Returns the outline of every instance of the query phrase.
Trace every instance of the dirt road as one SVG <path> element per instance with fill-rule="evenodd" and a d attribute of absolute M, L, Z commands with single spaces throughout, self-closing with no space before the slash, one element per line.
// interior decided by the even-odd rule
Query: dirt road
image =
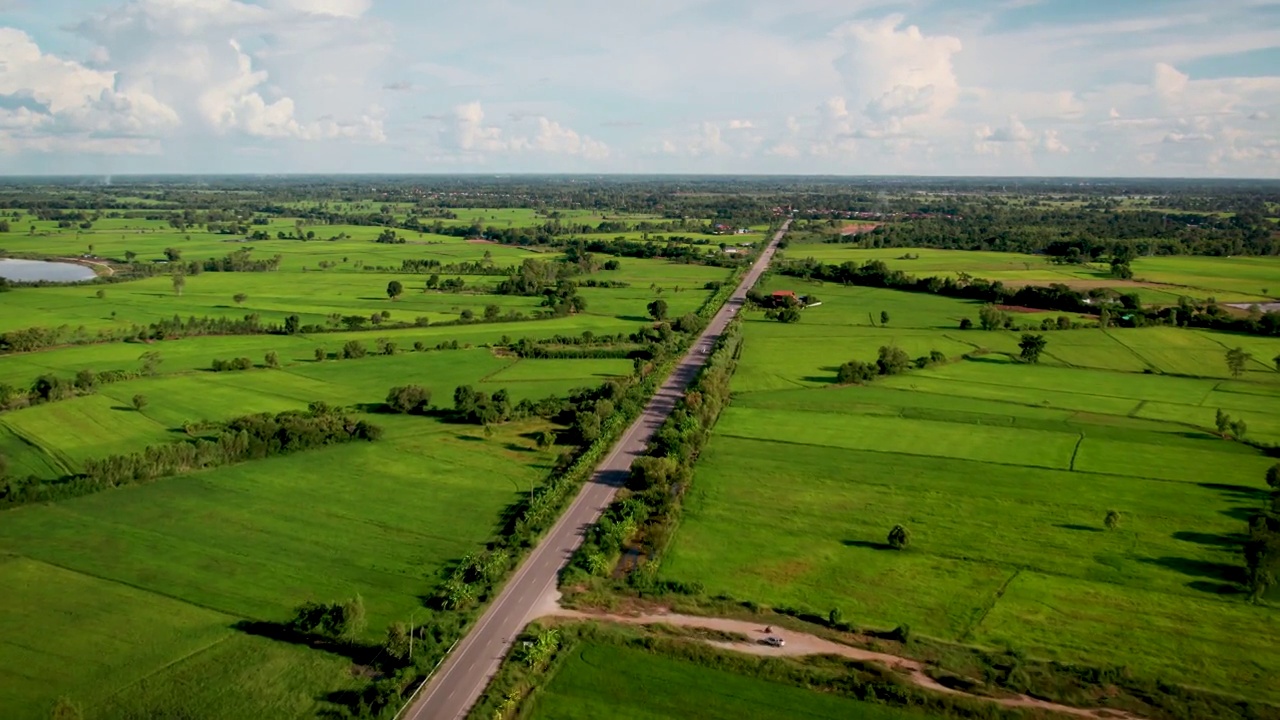
<path fill-rule="evenodd" d="M 773 647 L 759 642 L 766 637 L 762 624 L 740 620 L 671 614 L 605 615 L 555 608 L 547 616 L 579 620 L 594 620 L 641 625 L 662 623 L 669 625 L 740 633 L 755 640 L 744 642 L 728 642 L 708 641 L 711 645 L 740 652 L 763 656 L 835 655 L 856 660 L 874 662 L 903 672 L 914 685 L 936 692 L 973 698 L 1012 708 L 1035 708 L 1084 718 L 1126 720 L 1140 720 L 1137 716 L 1117 710 L 1077 708 L 1041 700 L 1023 695 L 1000 698 L 973 695 L 944 686 L 925 673 L 925 664 L 912 659 L 853 647 L 801 632 L 779 627 L 772 628 L 770 634 L 786 641 L 783 647 Z"/>

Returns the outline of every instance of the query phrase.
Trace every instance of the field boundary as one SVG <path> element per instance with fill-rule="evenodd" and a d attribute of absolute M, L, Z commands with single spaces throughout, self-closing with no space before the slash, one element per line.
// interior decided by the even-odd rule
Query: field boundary
<path fill-rule="evenodd" d="M 956 638 L 960 644 L 968 644 L 972 642 L 972 636 L 994 609 L 1014 580 L 1020 575 L 1024 568 L 1016 567 L 1013 572 L 996 590 L 977 619 L 962 633 Z"/>

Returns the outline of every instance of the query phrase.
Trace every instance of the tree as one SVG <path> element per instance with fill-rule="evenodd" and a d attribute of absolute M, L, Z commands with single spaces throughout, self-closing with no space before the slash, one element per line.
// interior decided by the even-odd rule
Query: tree
<path fill-rule="evenodd" d="M 1234 420 L 1230 423 L 1230 431 L 1232 436 L 1237 439 L 1243 439 L 1247 432 L 1247 425 L 1244 419 L 1240 419 Z"/>
<path fill-rule="evenodd" d="M 388 627 L 382 649 L 390 656 L 401 662 L 409 661 L 412 646 L 411 635 L 405 623 L 397 622 Z"/>
<path fill-rule="evenodd" d="M 297 334 L 301 328 L 300 317 L 296 314 L 292 314 L 287 316 L 284 323 L 284 332 L 289 335 Z"/>
<path fill-rule="evenodd" d="M 136 259 L 137 253 L 130 251 L 125 251 L 124 255 L 126 262 L 132 263 Z"/>
<path fill-rule="evenodd" d="M 97 383 L 97 377 L 93 371 L 89 369 L 82 369 L 77 372 L 74 383 L 76 388 L 83 391 L 87 391 L 92 390 Z"/>
<path fill-rule="evenodd" d="M 1278 355 L 1273 358 L 1273 362 L 1277 371 L 1280 372 L 1280 354 L 1276 354 Z"/>
<path fill-rule="evenodd" d="M 906 371 L 911 366 L 911 359 L 905 351 L 895 346 L 883 346 L 879 348 L 876 366 L 880 375 L 895 375 Z"/>
<path fill-rule="evenodd" d="M 501 313 L 501 310 L 499 306 L 494 304 L 490 304 L 485 306 L 483 316 L 486 321 L 492 321 L 497 320 Z"/>
<path fill-rule="evenodd" d="M 347 639 L 354 639 L 363 631 L 366 625 L 366 614 L 362 596 L 359 594 L 342 605 L 342 619 L 340 627 L 340 636 Z"/>
<path fill-rule="evenodd" d="M 264 364 L 269 368 L 277 368 L 280 366 L 278 353 L 274 351 L 269 351 L 264 358 Z"/>
<path fill-rule="evenodd" d="M 833 626 L 837 626 L 843 623 L 843 612 L 838 608 L 832 608 L 829 612 L 828 617 L 829 625 Z"/>
<path fill-rule="evenodd" d="M 244 293 L 238 293 L 233 296 L 233 301 L 239 306 L 243 305 L 244 302 L 248 299 L 248 295 Z"/>
<path fill-rule="evenodd" d="M 1216 412 L 1215 419 L 1215 427 L 1220 435 L 1225 435 L 1230 427 L 1231 423 L 1231 419 L 1229 415 L 1223 412 L 1223 410 L 1219 408 Z"/>
<path fill-rule="evenodd" d="M 136 394 L 131 398 L 131 403 L 135 411 L 141 411 L 148 403 L 148 399 L 143 394 Z"/>
<path fill-rule="evenodd" d="M 185 276 L 180 270 L 172 275 L 172 285 L 175 292 L 178 296 L 181 296 L 186 283 Z"/>
<path fill-rule="evenodd" d="M 440 282 L 440 278 L 438 274 L 431 274 L 425 284 L 426 289 L 430 290 L 435 289 L 439 286 Z"/>
<path fill-rule="evenodd" d="M 777 311 L 777 319 L 779 322 L 789 324 L 798 322 L 801 318 L 800 311 L 794 307 L 787 307 Z"/>
<path fill-rule="evenodd" d="M 908 547 L 911 541 L 911 533 L 905 526 L 898 524 L 893 527 L 889 533 L 887 539 L 890 547 L 897 550 L 902 550 Z"/>
<path fill-rule="evenodd" d="M 361 342 L 357 340 L 351 340 L 344 344 L 341 354 L 342 359 L 354 359 L 366 357 L 367 350 Z"/>
<path fill-rule="evenodd" d="M 394 301 L 403 293 L 403 286 L 401 282 L 397 280 L 392 280 L 387 284 L 386 292 L 389 298 Z"/>
<path fill-rule="evenodd" d="M 96 291 L 95 296 L 99 299 L 104 299 L 106 296 L 106 292 L 103 288 Z"/>
<path fill-rule="evenodd" d="M 1245 352 L 1240 346 L 1226 351 L 1225 357 L 1227 366 L 1233 377 L 1238 377 L 1243 373 L 1248 362 L 1252 359 L 1252 354 Z"/>
<path fill-rule="evenodd" d="M 546 450 L 554 446 L 556 438 L 556 432 L 549 430 L 538 433 L 537 440 L 537 445 L 539 449 Z"/>
<path fill-rule="evenodd" d="M 999 310 L 995 305 L 988 304 L 979 309 L 979 322 L 983 330 L 994 330 L 999 329 L 1005 325 L 1006 321 L 1006 317 L 1005 313 Z"/>
<path fill-rule="evenodd" d="M 1265 478 L 1266 484 L 1272 489 L 1273 493 L 1280 493 L 1280 463 L 1275 463 L 1266 471 Z"/>
<path fill-rule="evenodd" d="M 327 354 L 323 348 L 316 348 L 314 354 L 315 361 L 318 362 L 324 361 L 327 357 Z"/>
<path fill-rule="evenodd" d="M 158 366 L 162 361 L 161 354 L 157 351 L 149 351 L 142 354 L 139 359 L 142 363 L 142 373 L 149 376 L 155 374 Z"/>
<path fill-rule="evenodd" d="M 473 310 L 469 308 L 460 311 L 460 319 L 464 321 L 470 321 L 474 319 L 475 315 Z"/>
<path fill-rule="evenodd" d="M 668 305 L 666 301 L 661 299 L 657 299 L 647 304 L 647 310 L 650 316 L 656 320 L 663 320 L 667 317 L 668 311 Z"/>
<path fill-rule="evenodd" d="M 169 261 L 174 262 L 181 260 L 182 253 L 180 249 L 169 247 L 163 251 L 165 256 Z"/>
<path fill-rule="evenodd" d="M 1020 355 L 1020 359 L 1025 362 L 1032 363 L 1038 363 L 1039 358 L 1047 343 L 1044 336 L 1031 334 L 1027 333 L 1022 335 L 1019 345 L 1021 351 Z"/>
<path fill-rule="evenodd" d="M 1115 510 L 1108 510 L 1104 519 L 1104 525 L 1109 530 L 1115 530 L 1120 526 L 1122 518 L 1121 514 Z"/>
<path fill-rule="evenodd" d="M 837 383 L 842 384 L 860 384 L 874 380 L 878 373 L 876 365 L 855 360 L 852 360 L 840 366 L 837 372 Z"/>
<path fill-rule="evenodd" d="M 887 311 L 880 311 L 880 321 L 881 325 L 885 325 L 889 323 L 890 317 Z"/>
<path fill-rule="evenodd" d="M 386 398 L 386 405 L 392 412 L 404 414 L 417 414 L 424 413 L 429 407 L 431 391 L 418 385 L 405 385 L 391 388 Z"/>
<path fill-rule="evenodd" d="M 972 328 L 973 324 L 972 320 L 966 317 L 961 319 L 959 323 L 959 329 L 964 330 L 968 330 Z"/>

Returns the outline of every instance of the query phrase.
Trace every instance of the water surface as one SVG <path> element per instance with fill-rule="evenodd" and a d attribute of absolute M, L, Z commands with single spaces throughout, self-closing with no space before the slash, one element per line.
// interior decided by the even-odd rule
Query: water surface
<path fill-rule="evenodd" d="M 38 281 L 67 282 L 79 282 L 93 279 L 97 276 L 91 268 L 73 263 L 17 259 L 0 259 L 0 277 L 13 281 L 29 282 Z"/>

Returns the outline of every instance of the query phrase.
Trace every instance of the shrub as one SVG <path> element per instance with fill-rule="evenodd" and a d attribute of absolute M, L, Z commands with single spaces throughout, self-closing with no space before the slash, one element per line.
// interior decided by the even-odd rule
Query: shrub
<path fill-rule="evenodd" d="M 386 405 L 392 412 L 404 414 L 419 414 L 424 412 L 428 409 L 431 397 L 431 391 L 418 385 L 405 385 L 391 388 L 386 398 Z"/>
<path fill-rule="evenodd" d="M 894 526 L 888 534 L 888 543 L 893 549 L 902 550 L 908 547 L 911 541 L 911 535 L 909 530 L 904 526 L 899 524 Z"/>

